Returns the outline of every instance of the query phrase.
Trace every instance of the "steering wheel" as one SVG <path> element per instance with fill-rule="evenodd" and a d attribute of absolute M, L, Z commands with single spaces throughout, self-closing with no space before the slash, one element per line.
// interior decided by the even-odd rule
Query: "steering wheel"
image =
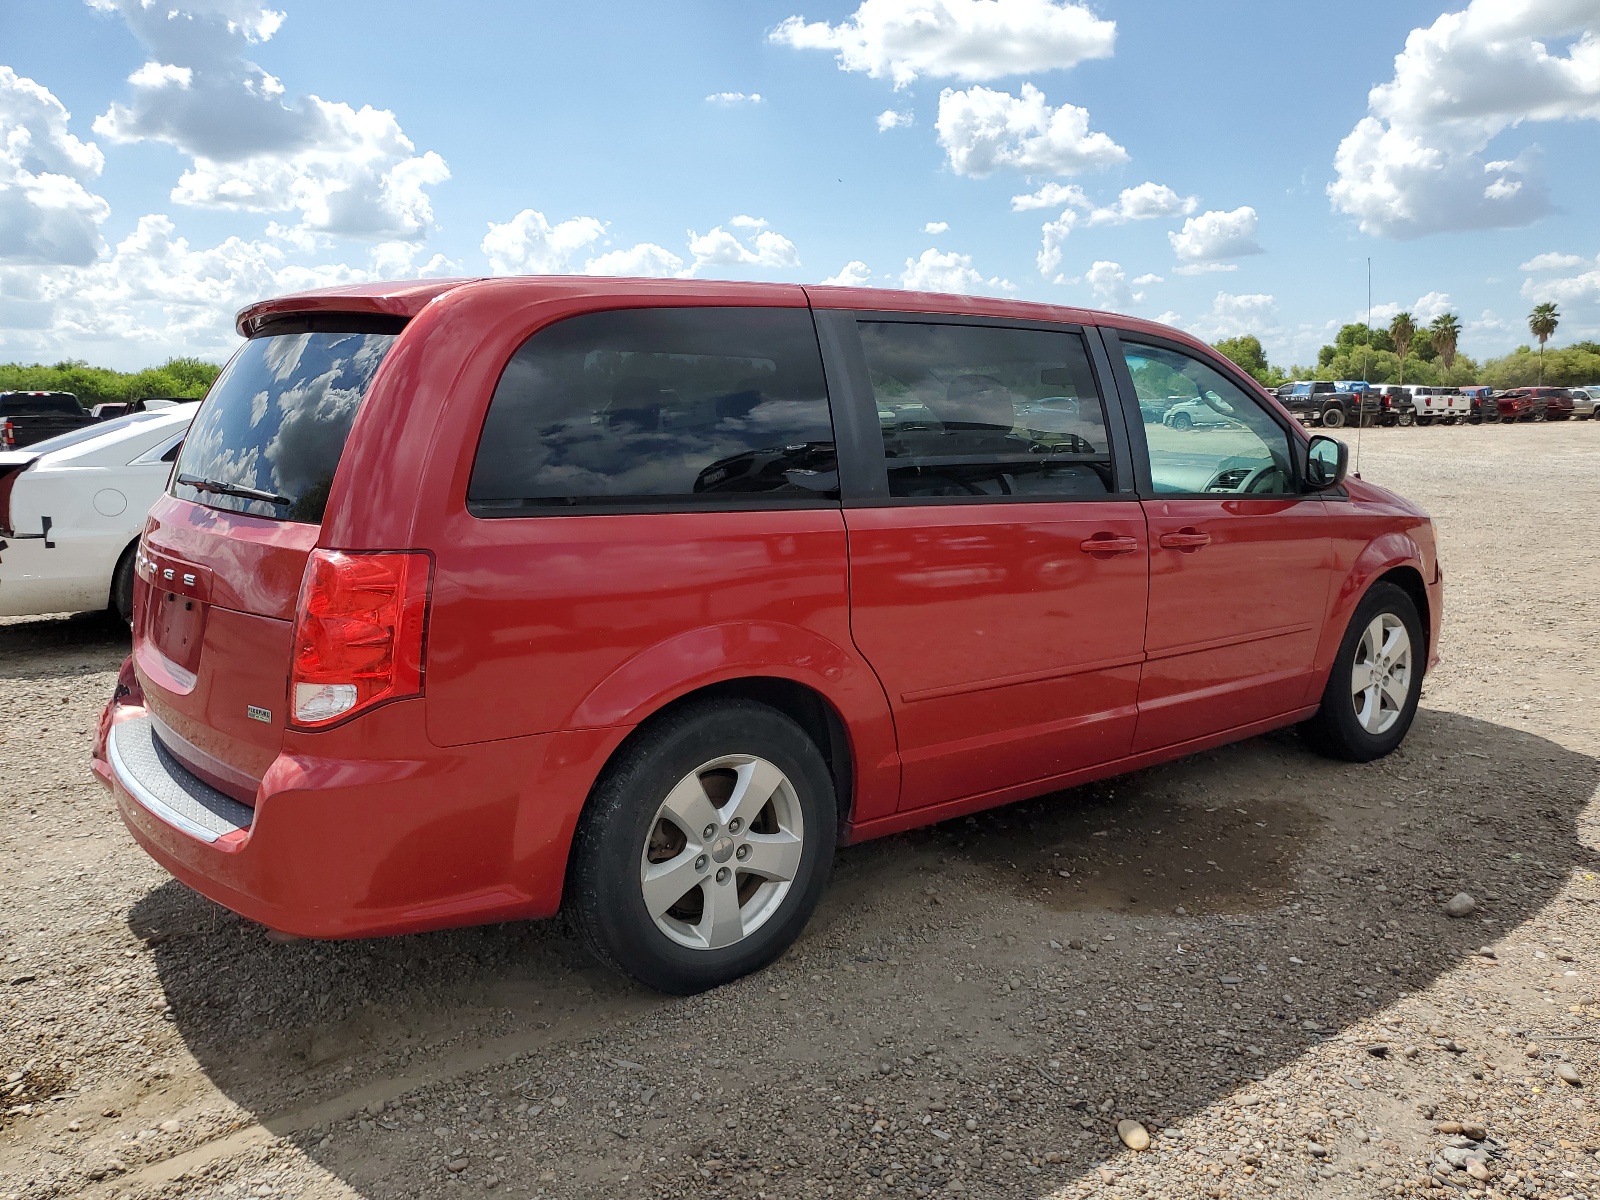
<path fill-rule="evenodd" d="M 1216 473 L 1207 484 L 1204 491 L 1234 494 L 1253 494 L 1259 490 L 1268 491 L 1272 489 L 1260 487 L 1272 474 L 1279 471 L 1277 464 L 1269 464 L 1248 470 L 1244 477 L 1236 485 L 1226 486 L 1222 483 L 1225 477 L 1233 475 L 1244 468 L 1236 467 L 1226 468 Z"/>

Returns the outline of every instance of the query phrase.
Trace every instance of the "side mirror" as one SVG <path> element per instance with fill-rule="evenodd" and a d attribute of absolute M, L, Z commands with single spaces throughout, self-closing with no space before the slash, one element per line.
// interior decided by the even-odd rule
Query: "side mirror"
<path fill-rule="evenodd" d="M 1349 449 L 1347 444 L 1331 437 L 1316 435 L 1311 438 L 1307 450 L 1304 478 L 1308 489 L 1314 491 L 1325 491 L 1336 487 L 1345 480 L 1348 464 Z"/>

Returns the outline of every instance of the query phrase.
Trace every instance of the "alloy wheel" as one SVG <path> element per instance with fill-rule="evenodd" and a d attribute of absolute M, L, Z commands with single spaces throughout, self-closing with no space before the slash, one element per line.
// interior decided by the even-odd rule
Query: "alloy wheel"
<path fill-rule="evenodd" d="M 1372 619 L 1364 631 L 1357 648 L 1352 670 L 1352 698 L 1358 722 L 1367 733 L 1376 736 L 1386 733 L 1402 715 L 1409 695 L 1413 679 L 1411 641 L 1405 626 L 1397 616 L 1385 611 Z"/>
<path fill-rule="evenodd" d="M 659 930 L 678 945 L 697 950 L 723 949 L 751 936 L 779 910 L 789 892 L 801 864 L 805 832 L 801 806 L 793 785 L 783 771 L 767 760 L 749 755 L 727 755 L 705 763 L 679 781 L 661 802 L 640 859 L 640 884 L 646 909 Z"/>

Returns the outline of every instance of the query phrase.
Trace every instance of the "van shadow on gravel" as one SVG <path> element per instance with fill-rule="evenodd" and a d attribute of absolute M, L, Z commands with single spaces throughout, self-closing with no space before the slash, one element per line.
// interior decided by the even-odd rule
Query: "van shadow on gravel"
<path fill-rule="evenodd" d="M 841 851 L 833 885 L 802 944 L 781 964 L 799 993 L 770 1031 L 770 1052 L 792 1067 L 752 1081 L 739 1103 L 752 1111 L 735 1132 L 708 1125 L 703 1151 L 723 1165 L 770 1155 L 757 1113 L 767 1106 L 803 1130 L 826 1129 L 835 1112 L 814 1085 L 917 1113 L 937 1099 L 954 1111 L 984 1111 L 986 1127 L 1014 1126 L 1021 1142 L 1070 1154 L 1070 1162 L 996 1187 L 998 1194 L 1044 1194 L 1110 1151 L 1103 1129 L 1085 1130 L 1085 1101 L 1163 1127 L 1292 1061 L 1309 1046 L 1425 986 L 1538 912 L 1596 855 L 1579 841 L 1575 821 L 1600 781 L 1600 762 L 1526 731 L 1424 709 L 1404 749 L 1377 765 L 1335 764 L 1311 755 L 1291 732 L 1260 738 L 1125 777 Z M 261 932 L 172 882 L 135 905 L 129 924 L 152 944 L 176 1028 L 212 1082 L 274 1130 L 292 1132 L 277 1116 L 371 1080 L 426 1068 L 452 1049 L 551 1025 L 578 1042 L 650 1012 L 691 1025 L 695 1003 L 649 996 L 592 966 L 555 924 L 498 926 L 365 942 L 268 944 Z M 392 1142 L 382 1156 L 318 1156 L 325 1166 L 375 1195 L 394 1194 L 431 1149 Z M 682 1160 L 689 1134 L 644 1123 L 633 1142 L 587 1153 L 588 1171 L 636 1155 L 659 1128 L 660 1153 Z M 833 1155 L 831 1183 L 874 1168 L 869 1155 Z M 1463 889 L 1480 901 L 1472 919 L 1446 920 L 1441 903 Z M 767 1003 L 766 978 L 733 984 L 744 1007 Z M 901 1172 L 934 1188 L 949 1176 L 925 1161 Z M 1056 1060 L 1048 1080 L 1033 1069 L 1044 1054 Z M 902 1057 L 883 1064 L 879 1047 L 893 1042 Z"/>

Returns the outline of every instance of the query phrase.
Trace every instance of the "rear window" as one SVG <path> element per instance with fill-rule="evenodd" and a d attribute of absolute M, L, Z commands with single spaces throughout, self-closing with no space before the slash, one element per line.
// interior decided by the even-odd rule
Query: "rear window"
<path fill-rule="evenodd" d="M 44 414 L 48 413 L 81 414 L 85 411 L 81 406 L 74 395 L 69 393 L 52 393 L 40 394 L 15 393 L 0 397 L 0 411 L 13 415 Z"/>
<path fill-rule="evenodd" d="M 482 517 L 576 508 L 667 508 L 834 503 L 839 495 L 834 436 L 814 326 L 808 309 L 672 308 L 606 311 L 574 317 L 535 333 L 513 356 L 498 383 L 482 433 L 468 493 L 469 511 Z"/>
<path fill-rule="evenodd" d="M 195 420 L 174 473 L 172 495 L 211 507 L 277 519 L 316 524 L 322 520 L 331 484 L 356 412 L 380 363 L 395 340 L 395 333 L 314 331 L 259 336 L 246 344 L 216 381 Z"/>

